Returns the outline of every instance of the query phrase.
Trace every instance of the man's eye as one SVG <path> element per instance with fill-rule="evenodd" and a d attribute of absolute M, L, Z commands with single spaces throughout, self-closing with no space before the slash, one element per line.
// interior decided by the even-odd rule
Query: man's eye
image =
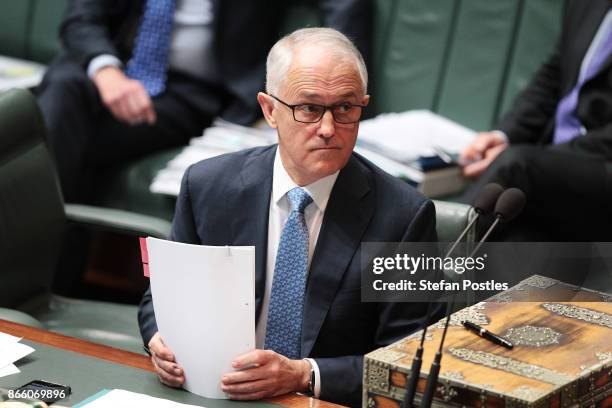
<path fill-rule="evenodd" d="M 301 111 L 306 113 L 310 113 L 319 112 L 320 110 L 320 108 L 316 105 L 312 105 L 306 104 L 304 105 L 299 105 L 298 108 Z"/>
<path fill-rule="evenodd" d="M 343 104 L 336 106 L 336 108 L 337 112 L 342 113 L 346 113 L 350 111 L 353 107 L 353 105 L 349 104 Z"/>

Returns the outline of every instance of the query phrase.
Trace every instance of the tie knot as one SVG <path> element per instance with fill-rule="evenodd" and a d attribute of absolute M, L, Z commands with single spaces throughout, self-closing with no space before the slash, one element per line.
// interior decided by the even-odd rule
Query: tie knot
<path fill-rule="evenodd" d="M 303 213 L 305 208 L 312 202 L 312 199 L 308 193 L 303 189 L 299 187 L 296 187 L 288 192 L 287 196 L 291 206 L 291 211 L 297 211 Z"/>

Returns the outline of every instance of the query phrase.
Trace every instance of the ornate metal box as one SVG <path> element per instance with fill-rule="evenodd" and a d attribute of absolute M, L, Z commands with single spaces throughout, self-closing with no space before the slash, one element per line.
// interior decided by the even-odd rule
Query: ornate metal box
<path fill-rule="evenodd" d="M 453 313 L 445 344 L 438 384 L 433 407 L 493 407 L 497 408 L 532 407 L 612 407 L 612 299 L 610 295 L 579 288 L 536 275 L 489 300 Z M 398 407 L 403 399 L 407 375 L 422 332 L 418 332 L 389 346 L 373 351 L 365 356 L 364 369 L 364 407 Z M 414 404 L 418 406 L 431 362 L 438 347 L 444 322 L 440 321 L 428 329 L 422 368 Z M 504 336 L 513 342 L 514 348 L 509 350 L 481 338 L 463 328 L 461 323 L 467 318 L 495 333 Z M 561 293 L 570 302 L 545 301 L 547 298 L 558 299 Z M 536 298 L 538 302 L 524 301 Z"/>

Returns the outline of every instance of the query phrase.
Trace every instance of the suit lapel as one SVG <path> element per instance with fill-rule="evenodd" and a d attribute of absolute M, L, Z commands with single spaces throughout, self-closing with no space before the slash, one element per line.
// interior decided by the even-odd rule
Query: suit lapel
<path fill-rule="evenodd" d="M 247 246 L 254 245 L 256 249 L 255 281 L 256 297 L 256 322 L 259 318 L 265 288 L 266 264 L 269 206 L 272 186 L 273 164 L 276 150 L 275 146 L 250 155 L 246 161 L 237 180 L 230 187 L 227 196 L 229 200 L 227 205 L 231 215 L 230 230 L 230 243 L 237 246 Z"/>
<path fill-rule="evenodd" d="M 371 188 L 367 175 L 367 169 L 360 164 L 353 156 L 341 171 L 335 184 L 327 207 L 311 264 L 305 297 L 302 332 L 302 348 L 301 353 L 303 357 L 309 355 L 337 291 L 339 285 L 349 265 L 360 245 L 362 237 L 371 219 L 374 209 L 373 194 L 368 194 Z"/>
<path fill-rule="evenodd" d="M 594 1 L 586 7 L 582 7 L 582 15 L 577 15 L 573 16 L 573 22 L 570 27 L 573 31 L 565 33 L 566 41 L 571 37 L 575 37 L 575 41 L 571 41 L 572 47 L 571 54 L 573 57 L 565 59 L 570 66 L 569 77 L 573 79 L 568 89 L 564 89 L 564 95 L 575 85 L 585 56 L 609 8 L 609 4 L 608 0 L 601 0 L 599 1 Z M 608 58 L 602 69 L 603 69 L 612 61 Z"/>

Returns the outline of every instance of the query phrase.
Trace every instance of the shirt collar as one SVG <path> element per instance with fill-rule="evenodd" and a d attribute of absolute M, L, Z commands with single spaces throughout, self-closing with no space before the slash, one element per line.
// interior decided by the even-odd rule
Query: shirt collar
<path fill-rule="evenodd" d="M 298 186 L 291 178 L 287 172 L 282 162 L 278 148 L 277 148 L 274 162 L 273 175 L 272 200 L 277 206 L 289 191 Z M 338 171 L 330 175 L 322 178 L 308 185 L 302 187 L 309 194 L 320 211 L 324 213 L 332 190 L 339 173 Z"/>

